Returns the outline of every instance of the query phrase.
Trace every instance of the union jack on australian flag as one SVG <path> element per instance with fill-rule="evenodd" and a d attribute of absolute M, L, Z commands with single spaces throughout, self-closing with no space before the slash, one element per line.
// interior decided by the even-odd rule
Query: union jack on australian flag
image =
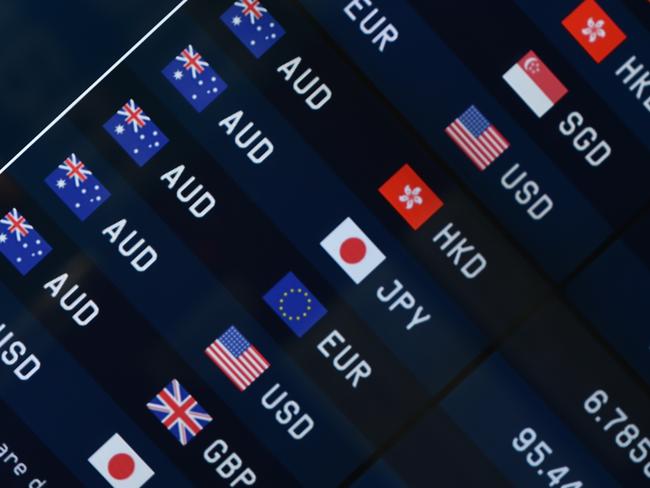
<path fill-rule="evenodd" d="M 190 44 L 163 70 L 163 75 L 197 111 L 201 112 L 226 90 L 227 84 Z"/>
<path fill-rule="evenodd" d="M 222 16 L 221 20 L 235 35 L 250 52 L 258 59 L 264 54 L 285 35 L 285 31 L 282 27 L 261 4 L 259 0 L 243 0 L 235 2 Z"/>
<path fill-rule="evenodd" d="M 178 380 L 174 379 L 164 388 L 146 406 L 174 436 L 183 446 L 190 441 L 208 424 L 212 421 L 212 418 L 183 387 Z"/>
<path fill-rule="evenodd" d="M 104 125 L 104 128 L 141 168 L 162 149 L 169 141 L 165 135 L 134 101 L 130 99 Z"/>
<path fill-rule="evenodd" d="M 0 219 L 0 251 L 15 268 L 24 276 L 47 256 L 51 252 L 52 248 L 15 208 L 5 214 L 4 218 Z"/>
<path fill-rule="evenodd" d="M 45 182 L 81 221 L 87 218 L 109 198 L 110 194 L 107 190 L 81 160 L 73 153 L 46 178 Z"/>

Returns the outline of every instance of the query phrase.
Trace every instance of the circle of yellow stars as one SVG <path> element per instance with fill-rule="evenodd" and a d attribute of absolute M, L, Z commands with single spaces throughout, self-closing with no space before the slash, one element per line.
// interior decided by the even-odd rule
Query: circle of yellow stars
<path fill-rule="evenodd" d="M 290 288 L 289 290 L 284 292 L 282 296 L 279 300 L 278 310 L 282 313 L 282 317 L 287 319 L 290 321 L 294 320 L 299 321 L 303 318 L 306 318 L 312 309 L 311 304 L 313 300 L 309 297 L 309 293 L 301 288 Z M 302 295 L 305 299 L 307 303 L 305 311 L 300 314 L 296 315 L 290 315 L 284 311 L 284 304 L 286 300 L 289 296 L 295 294 Z"/>

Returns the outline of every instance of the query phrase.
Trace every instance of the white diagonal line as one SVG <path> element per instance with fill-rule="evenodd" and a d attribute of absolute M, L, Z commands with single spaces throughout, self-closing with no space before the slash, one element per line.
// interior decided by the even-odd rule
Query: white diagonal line
<path fill-rule="evenodd" d="M 67 107 L 26 145 L 0 169 L 0 175 L 4 172 L 49 131 L 54 126 L 75 107 L 95 88 L 121 64 L 165 23 L 183 7 L 189 0 L 181 0 L 178 4 L 135 44 L 126 52 L 107 70 Z"/>

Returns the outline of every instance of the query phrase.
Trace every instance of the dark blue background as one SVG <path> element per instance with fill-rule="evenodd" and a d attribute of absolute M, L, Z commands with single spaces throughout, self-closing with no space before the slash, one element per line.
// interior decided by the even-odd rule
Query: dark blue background
<path fill-rule="evenodd" d="M 0 110 L 3 115 L 0 121 L 0 161 L 5 162 L 11 158 L 152 27 L 181 0 L 65 0 L 57 2 L 47 2 L 39 0 L 21 1 L 3 1 L 0 17 L 0 43 L 2 55 L 0 59 Z"/>
<path fill-rule="evenodd" d="M 214 468 L 201 461 L 202 448 L 219 436 L 226 438 L 263 479 L 287 487 L 297 480 L 330 487 L 344 476 L 351 483 L 369 469 L 364 487 L 399 476 L 412 485 L 429 486 L 433 472 L 442 485 L 482 477 L 500 485 L 507 479 L 530 479 L 531 471 L 511 452 L 510 437 L 529 420 L 548 430 L 559 454 L 573 444 L 584 446 L 589 463 L 571 458 L 573 466 L 602 462 L 618 479 L 642 473 L 582 414 L 581 403 L 595 383 L 612 384 L 612 394 L 641 421 L 648 391 L 626 361 L 641 371 L 647 359 L 611 334 L 627 305 L 639 321 L 637 343 L 644 342 L 645 303 L 627 291 L 647 291 L 647 268 L 629 257 L 648 248 L 646 223 L 590 267 L 594 245 L 602 251 L 637 214 L 648 210 L 645 165 L 631 172 L 628 154 L 643 154 L 642 144 L 617 124 L 593 89 L 511 0 L 489 3 L 373 0 L 400 21 L 413 5 L 415 22 L 403 22 L 403 40 L 427 44 L 426 56 L 417 48 L 376 68 L 376 79 L 363 71 L 371 44 L 359 44 L 346 55 L 345 45 L 358 43 L 358 27 L 341 22 L 341 1 L 264 0 L 288 34 L 263 60 L 254 59 L 218 19 L 231 0 L 195 0 L 0 179 L 1 207 L 18 206 L 55 247 L 51 257 L 31 275 L 22 279 L 0 258 L 0 278 L 11 291 L 0 298 L 7 322 L 43 358 L 44 372 L 27 389 L 4 370 L 10 387 L 0 388 L 0 417 L 5 407 L 21 420 L 2 434 L 22 449 L 33 436 L 56 455 L 38 465 L 53 476 L 98 477 L 84 459 L 111 433 L 120 430 L 158 471 L 158 483 L 170 482 L 158 465 L 178 468 L 198 487 L 216 482 Z M 7 161 L 181 0 L 64 1 L 52 6 L 29 0 L 3 6 L 0 29 L 3 46 L 0 104 L 3 114 L 0 161 Z M 542 232 L 497 194 L 445 138 L 442 128 L 471 100 L 489 108 L 514 145 L 502 164 L 520 151 L 537 176 L 545 172 L 532 164 L 540 161 L 569 181 L 558 194 L 568 203 L 583 197 L 605 225 L 580 218 L 575 205 L 566 204 Z M 560 112 L 542 122 L 532 119 L 502 83 L 500 74 L 531 42 L 572 86 L 573 103 L 594 116 L 622 150 L 596 178 L 575 162 L 573 151 L 553 139 Z M 317 245 L 320 239 L 346 215 L 352 215 L 387 254 L 387 265 L 356 289 Z M 71 151 L 78 151 L 113 193 L 113 199 L 82 225 L 43 184 L 44 177 Z M 143 405 L 172 377 L 178 377 L 215 419 L 197 442 L 183 451 Z M 193 42 L 230 85 L 228 93 L 199 115 L 172 88 L 159 72 L 187 42 Z M 169 147 L 144 168 L 136 167 L 104 131 L 101 125 L 132 95 L 171 138 Z M 246 394 L 239 394 L 201 352 L 230 323 L 235 323 L 274 365 Z M 403 163 L 409 162 L 445 201 L 445 208 L 414 235 L 375 190 Z M 328 314 L 303 338 L 297 339 L 262 301 L 263 294 L 291 269 L 328 308 Z M 259 396 L 278 380 L 319 422 L 311 437 L 296 445 L 259 406 Z M 125 216 L 160 250 L 160 261 L 149 274 L 136 275 L 100 234 L 103 227 Z M 77 328 L 41 288 L 43 283 L 66 270 L 102 307 L 102 316 L 88 329 Z M 354 391 L 317 352 L 315 345 L 335 326 L 373 366 L 373 379 Z M 489 271 L 469 284 L 430 240 L 447 221 L 453 221 L 489 259 Z M 182 162 L 217 197 L 217 208 L 205 221 L 194 221 L 160 180 L 160 175 Z M 276 153 L 262 166 L 251 165 L 218 126 L 218 120 L 240 108 L 276 143 Z M 336 91 L 334 101 L 318 114 L 311 113 L 277 72 L 277 66 L 298 55 Z M 401 97 L 428 92 L 414 87 L 410 73 L 444 79 L 452 71 L 461 74 L 427 111 L 419 98 L 417 116 L 408 121 L 376 86 L 390 66 Z M 401 318 L 376 302 L 375 289 L 399 276 L 433 316 L 432 326 L 406 337 Z M 76 425 L 65 439 L 58 434 L 76 419 L 62 413 L 73 395 L 63 395 L 56 408 L 42 412 L 34 398 L 54 389 L 61 377 L 84 393 L 80 403 L 93 406 L 86 429 Z M 563 288 L 547 279 L 574 275 L 569 295 L 598 331 L 563 309 L 533 313 Z M 341 45 L 336 45 L 301 5 L 332 9 Z M 475 38 L 492 29 L 478 5 L 511 29 L 485 38 L 481 50 L 475 50 Z M 492 355 L 505 342 L 509 365 Z M 424 136 L 413 128 L 419 122 L 433 129 Z M 645 0 L 625 0 L 640 13 Z M 475 15 L 460 23 L 469 5 Z M 625 274 L 626 265 L 644 276 Z M 538 149 L 525 149 L 528 137 Z"/>

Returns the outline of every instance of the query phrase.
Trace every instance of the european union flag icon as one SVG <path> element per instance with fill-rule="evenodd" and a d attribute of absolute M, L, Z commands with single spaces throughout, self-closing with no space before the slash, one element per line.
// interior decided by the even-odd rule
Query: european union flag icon
<path fill-rule="evenodd" d="M 110 197 L 110 193 L 100 182 L 81 160 L 73 153 L 46 178 L 45 182 L 79 219 L 83 221 L 86 219 Z"/>
<path fill-rule="evenodd" d="M 104 128 L 141 168 L 162 149 L 169 141 L 165 135 L 131 98 L 116 114 L 104 124 Z"/>
<path fill-rule="evenodd" d="M 162 72 L 165 77 L 194 108 L 197 112 L 201 112 L 225 91 L 227 87 L 226 83 L 191 45 L 184 49 Z"/>
<path fill-rule="evenodd" d="M 24 276 L 38 264 L 51 252 L 52 248 L 15 208 L 3 216 L 0 220 L 0 251 L 15 268 Z"/>
<path fill-rule="evenodd" d="M 258 59 L 263 55 L 285 35 L 285 31 L 282 27 L 261 4 L 259 0 L 241 0 L 234 3 L 221 17 L 222 22 L 228 27 L 249 51 Z"/>
<path fill-rule="evenodd" d="M 307 332 L 328 312 L 324 307 L 295 275 L 290 272 L 283 278 L 264 296 L 264 300 L 274 311 L 291 329 L 298 337 L 301 337 Z"/>

